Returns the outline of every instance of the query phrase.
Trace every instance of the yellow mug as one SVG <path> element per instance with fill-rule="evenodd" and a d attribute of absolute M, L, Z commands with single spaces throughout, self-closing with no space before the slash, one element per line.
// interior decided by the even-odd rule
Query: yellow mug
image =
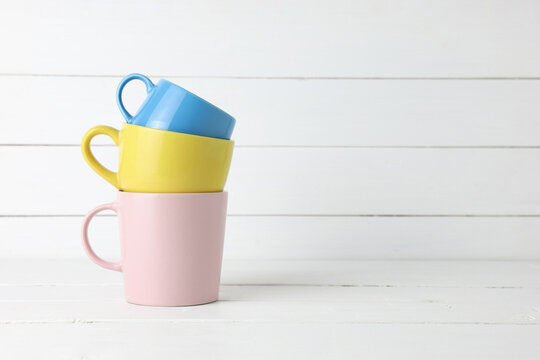
<path fill-rule="evenodd" d="M 222 191 L 226 181 L 230 165 L 234 145 L 233 141 L 168 131 L 128 124 L 124 124 L 121 131 L 107 126 L 97 126 L 91 129 L 84 135 L 81 146 L 83 157 L 93 170 L 114 186 L 120 190 L 131 192 L 170 193 L 187 193 L 218 192 Z M 119 160 L 118 173 L 112 172 L 99 163 L 91 152 L 90 145 L 91 139 L 100 133 L 109 136 L 119 148 Z"/>

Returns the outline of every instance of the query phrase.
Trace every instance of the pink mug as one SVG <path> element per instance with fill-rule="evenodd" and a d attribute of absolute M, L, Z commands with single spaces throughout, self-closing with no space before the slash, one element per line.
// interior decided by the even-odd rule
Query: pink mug
<path fill-rule="evenodd" d="M 135 193 L 119 191 L 116 202 L 101 205 L 90 211 L 84 219 L 82 229 L 82 241 L 87 254 L 93 262 L 107 269 L 123 272 L 125 297 L 129 303 L 158 306 L 181 306 L 202 304 L 216 301 L 218 297 L 223 249 L 227 201 L 227 192 L 203 193 Z M 113 210 L 118 214 L 121 243 L 121 260 L 117 262 L 109 262 L 98 257 L 90 246 L 88 238 L 88 227 L 91 220 L 95 215 L 104 210 Z"/>

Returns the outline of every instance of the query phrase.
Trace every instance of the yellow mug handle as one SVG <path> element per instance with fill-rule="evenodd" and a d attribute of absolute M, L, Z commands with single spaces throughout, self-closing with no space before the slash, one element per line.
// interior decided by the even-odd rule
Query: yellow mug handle
<path fill-rule="evenodd" d="M 119 132 L 118 130 L 108 126 L 96 126 L 87 131 L 82 140 L 81 149 L 84 159 L 97 174 L 101 176 L 115 187 L 119 189 L 118 174 L 109 170 L 97 161 L 90 149 L 90 143 L 93 137 L 103 134 L 111 137 L 117 146 L 119 143 Z"/>

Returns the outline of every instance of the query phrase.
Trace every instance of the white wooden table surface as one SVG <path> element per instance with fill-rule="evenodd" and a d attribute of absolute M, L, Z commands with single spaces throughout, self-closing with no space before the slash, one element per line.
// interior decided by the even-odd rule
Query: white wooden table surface
<path fill-rule="evenodd" d="M 3 359 L 156 359 L 160 358 L 211 359 L 276 359 L 291 358 L 332 359 L 387 358 L 442 359 L 539 359 L 540 352 L 540 261 L 529 261 L 279 261 L 225 260 L 219 302 L 203 306 L 168 308 L 147 307 L 128 304 L 123 299 L 121 274 L 100 269 L 86 260 L 0 260 L 0 345 Z"/>

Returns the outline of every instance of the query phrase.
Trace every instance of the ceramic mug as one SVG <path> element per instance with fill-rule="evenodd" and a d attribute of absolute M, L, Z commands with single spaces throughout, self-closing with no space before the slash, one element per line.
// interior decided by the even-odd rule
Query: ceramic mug
<path fill-rule="evenodd" d="M 164 79 L 160 80 L 157 85 L 153 84 L 149 78 L 141 74 L 129 74 L 122 79 L 118 86 L 117 93 L 117 103 L 122 114 L 126 120 L 130 124 L 189 134 L 224 139 L 230 139 L 235 123 L 235 119 L 225 112 L 201 98 L 186 90 Z M 131 115 L 125 108 L 122 101 L 122 92 L 126 84 L 134 79 L 142 81 L 146 85 L 147 97 L 135 115 Z"/>
<path fill-rule="evenodd" d="M 93 170 L 118 189 L 131 192 L 168 193 L 186 193 L 217 192 L 222 191 L 226 181 L 233 151 L 234 141 L 225 140 L 166 131 L 134 125 L 124 124 L 121 131 L 107 126 L 97 126 L 91 129 L 84 135 L 81 146 L 83 157 Z M 90 147 L 90 142 L 93 137 L 100 134 L 108 135 L 119 147 L 119 164 L 117 173 L 110 171 L 98 162 L 92 153 Z"/>
<path fill-rule="evenodd" d="M 118 192 L 117 201 L 101 205 L 90 211 L 83 220 L 82 231 L 82 238 L 84 249 L 92 261 L 103 268 L 123 272 L 125 297 L 128 302 L 143 305 L 166 306 L 179 306 L 209 303 L 217 300 L 219 287 L 226 216 L 227 192 L 190 194 L 162 194 Z M 102 210 L 112 210 L 118 214 L 121 246 L 121 260 L 117 262 L 106 261 L 97 256 L 90 245 L 88 237 L 88 226 L 93 217 Z"/>

